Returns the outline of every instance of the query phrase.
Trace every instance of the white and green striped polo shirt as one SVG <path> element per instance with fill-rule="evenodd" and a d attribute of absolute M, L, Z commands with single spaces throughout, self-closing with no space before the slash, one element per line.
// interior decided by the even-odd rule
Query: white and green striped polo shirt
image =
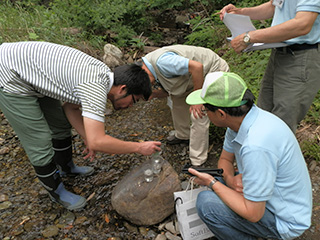
<path fill-rule="evenodd" d="M 113 74 L 107 65 L 100 61 L 74 48 L 46 42 L 18 42 L 14 43 L 4 43 L 0 45 L 0 86 L 4 92 L 26 96 L 49 97 L 66 102 L 82 105 L 82 116 L 104 122 L 104 116 L 107 100 L 107 94 L 110 90 L 113 84 Z"/>

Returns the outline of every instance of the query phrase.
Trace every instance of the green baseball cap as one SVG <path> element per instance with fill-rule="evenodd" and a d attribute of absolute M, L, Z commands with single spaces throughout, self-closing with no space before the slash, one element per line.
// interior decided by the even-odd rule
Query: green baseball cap
<path fill-rule="evenodd" d="M 207 103 L 219 107 L 237 107 L 242 105 L 246 103 L 246 101 L 242 101 L 243 96 L 247 89 L 246 84 L 240 76 L 234 73 L 226 72 L 213 72 L 206 75 L 204 83 L 202 89 L 197 90 L 190 93 L 186 99 L 186 102 L 190 105 L 204 104 Z"/>

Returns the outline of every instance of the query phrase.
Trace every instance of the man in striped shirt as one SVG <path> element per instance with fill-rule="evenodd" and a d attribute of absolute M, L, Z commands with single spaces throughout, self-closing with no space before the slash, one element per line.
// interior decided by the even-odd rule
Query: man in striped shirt
<path fill-rule="evenodd" d="M 93 160 L 96 151 L 115 154 L 138 153 L 148 156 L 160 149 L 161 142 L 130 142 L 117 139 L 105 134 L 104 121 L 107 99 L 111 101 L 115 109 L 120 109 L 132 106 L 134 102 L 142 99 L 147 100 L 151 93 L 151 86 L 147 74 L 139 68 L 131 68 L 124 66 L 116 68 L 114 73 L 102 62 L 74 48 L 46 42 L 17 42 L 15 43 L 3 43 L 0 47 L 0 108 L 17 134 L 34 168 L 38 178 L 48 191 L 51 199 L 70 210 L 78 209 L 85 206 L 86 200 L 81 196 L 73 194 L 65 189 L 60 177 L 66 175 L 91 175 L 94 169 L 90 167 L 81 167 L 74 164 L 72 160 L 71 135 L 71 126 L 75 128 L 85 141 L 88 155 L 84 158 Z"/>

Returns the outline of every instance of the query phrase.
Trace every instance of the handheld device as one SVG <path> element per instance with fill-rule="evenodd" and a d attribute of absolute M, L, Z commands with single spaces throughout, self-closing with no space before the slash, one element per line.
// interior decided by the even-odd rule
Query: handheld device
<path fill-rule="evenodd" d="M 214 177 L 222 177 L 223 171 L 224 170 L 220 168 L 218 169 L 209 168 L 199 167 L 195 167 L 189 164 L 186 164 L 182 169 L 182 173 L 189 174 L 187 175 L 193 176 L 193 174 L 192 174 L 187 170 L 190 168 L 192 168 L 200 172 L 207 173 L 213 176 Z"/>

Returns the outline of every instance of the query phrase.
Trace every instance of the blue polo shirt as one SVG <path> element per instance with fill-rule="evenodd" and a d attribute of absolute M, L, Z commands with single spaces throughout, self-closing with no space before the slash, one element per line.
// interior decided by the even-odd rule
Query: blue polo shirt
<path fill-rule="evenodd" d="M 277 229 L 283 239 L 291 239 L 300 235 L 310 227 L 312 210 L 312 197 L 311 182 L 305 161 L 295 136 L 286 124 L 278 117 L 268 112 L 261 109 L 254 105 L 244 119 L 238 132 L 227 129 L 223 148 L 228 152 L 235 154 L 236 161 L 239 171 L 242 175 L 244 197 L 251 201 L 266 201 L 266 208 L 275 214 Z"/>
<path fill-rule="evenodd" d="M 156 63 L 157 66 L 162 75 L 166 77 L 167 78 L 174 78 L 174 77 L 188 74 L 189 70 L 188 67 L 189 63 L 189 59 L 188 59 L 177 54 L 173 52 L 166 52 L 159 57 Z M 147 67 L 153 75 L 157 81 L 158 79 L 156 73 L 151 63 L 144 57 L 142 57 L 143 62 L 145 63 Z"/>
<path fill-rule="evenodd" d="M 297 12 L 305 11 L 308 12 L 313 12 L 320 13 L 320 0 L 284 0 L 282 7 L 275 7 L 275 12 L 272 23 L 272 26 L 280 24 L 294 18 Z M 310 44 L 320 43 L 320 17 L 319 14 L 311 30 L 308 34 L 284 41 L 287 43 L 290 44 L 301 44 L 305 43 Z"/>

